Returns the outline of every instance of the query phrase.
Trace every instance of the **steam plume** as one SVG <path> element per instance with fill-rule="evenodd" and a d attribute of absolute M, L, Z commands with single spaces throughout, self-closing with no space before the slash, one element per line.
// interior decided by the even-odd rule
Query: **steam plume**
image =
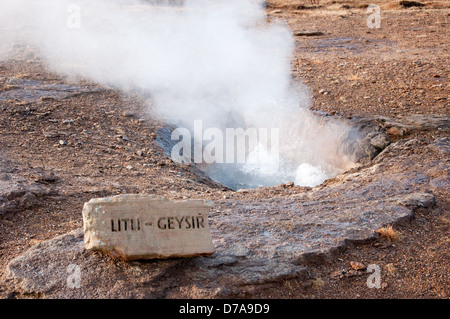
<path fill-rule="evenodd" d="M 281 22 L 268 22 L 260 1 L 248 0 L 200 0 L 184 1 L 182 6 L 161 6 L 154 1 L 120 0 L 69 0 L 0 0 L 0 56 L 6 57 L 13 42 L 21 41 L 36 49 L 52 70 L 75 79 L 83 78 L 127 91 L 136 90 L 151 95 L 152 108 L 173 123 L 190 128 L 195 120 L 202 119 L 205 127 L 273 127 L 280 128 L 280 153 L 281 167 L 278 173 L 254 184 L 274 184 L 291 179 L 310 186 L 352 165 L 352 161 L 340 147 L 348 137 L 350 128 L 336 121 L 323 123 L 310 112 L 310 94 L 307 87 L 293 80 L 290 73 L 294 46 L 294 41 L 287 25 Z M 237 172 L 256 175 L 258 171 L 238 166 Z"/>

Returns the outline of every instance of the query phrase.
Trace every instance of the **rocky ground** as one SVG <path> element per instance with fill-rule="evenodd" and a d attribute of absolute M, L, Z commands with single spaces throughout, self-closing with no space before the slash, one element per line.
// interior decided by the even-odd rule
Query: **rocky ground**
<path fill-rule="evenodd" d="M 62 298 L 73 297 L 166 298 L 213 297 L 268 298 L 448 298 L 450 294 L 449 207 L 449 65 L 450 2 L 446 1 L 427 1 L 423 7 L 407 7 L 396 2 L 370 1 L 382 7 L 381 29 L 368 29 L 365 1 L 321 1 L 319 6 L 299 5 L 291 1 L 272 1 L 267 8 L 269 19 L 287 20 L 296 36 L 296 48 L 292 71 L 294 76 L 305 81 L 313 93 L 313 109 L 324 114 L 369 127 L 368 134 L 386 137 L 378 155 L 355 169 L 312 189 L 288 185 L 248 191 L 235 192 L 210 181 L 194 167 L 171 162 L 159 146 L 164 139 L 164 122 L 148 114 L 139 95 L 127 94 L 86 82 L 72 82 L 48 71 L 44 62 L 27 48 L 17 46 L 15 58 L 0 63 L 0 298 Z M 172 199 L 200 198 L 214 201 L 217 205 L 211 210 L 210 223 L 217 252 L 213 257 L 127 263 L 84 251 L 80 231 L 82 206 L 88 199 L 125 193 L 157 194 Z M 65 288 L 66 268 L 72 262 L 82 267 L 83 288 L 79 290 Z M 380 288 L 368 288 L 368 265 L 377 265 L 381 271 Z M 396 236 L 381 236 L 377 229 L 393 224 Z"/>

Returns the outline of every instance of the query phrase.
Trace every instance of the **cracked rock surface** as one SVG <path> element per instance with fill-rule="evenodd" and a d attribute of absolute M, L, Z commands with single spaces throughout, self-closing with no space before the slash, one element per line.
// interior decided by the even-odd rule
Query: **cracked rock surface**
<path fill-rule="evenodd" d="M 7 268 L 7 274 L 22 292 L 53 298 L 117 298 L 140 297 L 144 298 L 179 297 L 232 297 L 243 287 L 251 286 L 255 288 L 293 278 L 300 280 L 308 280 L 308 268 L 317 263 L 332 261 L 336 253 L 344 250 L 348 244 L 369 242 L 378 236 L 376 230 L 383 226 L 407 222 L 418 208 L 431 208 L 436 204 L 432 188 L 448 187 L 448 179 L 443 185 L 429 182 L 436 179 L 430 175 L 438 168 L 432 165 L 438 157 L 430 150 L 443 141 L 437 140 L 422 150 L 430 155 L 417 161 L 427 168 L 419 172 L 410 169 L 407 164 L 411 158 L 419 155 L 409 151 L 407 147 L 421 142 L 413 140 L 394 142 L 389 148 L 377 157 L 374 165 L 361 168 L 352 173 L 341 175 L 323 185 L 290 196 L 261 200 L 247 199 L 239 200 L 233 199 L 216 201 L 209 218 L 214 244 L 217 250 L 213 256 L 182 259 L 126 262 L 113 263 L 110 257 L 84 250 L 82 229 L 77 230 L 37 245 L 24 254 L 11 261 Z M 67 286 L 68 268 L 72 264 L 80 266 L 81 276 L 81 289 L 72 289 Z"/>

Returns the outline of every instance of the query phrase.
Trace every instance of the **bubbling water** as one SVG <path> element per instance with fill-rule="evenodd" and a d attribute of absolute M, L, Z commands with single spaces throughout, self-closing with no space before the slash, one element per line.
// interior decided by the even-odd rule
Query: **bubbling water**
<path fill-rule="evenodd" d="M 284 183 L 293 182 L 298 186 L 314 187 L 339 174 L 356 166 L 351 145 L 360 139 L 360 132 L 347 123 L 335 118 L 321 116 L 305 109 L 292 110 L 291 116 L 279 113 L 273 116 L 278 118 L 283 117 L 284 126 L 275 128 L 280 132 L 275 137 L 277 141 L 272 140 L 268 144 L 266 139 L 262 139 L 267 143 L 251 143 L 247 141 L 246 148 L 246 159 L 244 163 L 214 163 L 202 167 L 211 178 L 232 189 L 252 188 L 276 186 Z"/>
<path fill-rule="evenodd" d="M 301 163 L 297 168 L 295 174 L 295 180 L 294 182 L 296 185 L 313 187 L 320 184 L 324 181 L 331 176 L 328 176 L 324 170 L 318 166 L 314 166 L 308 163 Z"/>

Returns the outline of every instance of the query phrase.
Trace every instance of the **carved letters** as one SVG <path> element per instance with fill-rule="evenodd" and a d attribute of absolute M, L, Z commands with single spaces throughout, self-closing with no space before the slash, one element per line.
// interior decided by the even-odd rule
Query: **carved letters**
<path fill-rule="evenodd" d="M 140 231 L 145 229 L 145 227 L 141 228 L 141 224 L 145 226 L 153 227 L 155 226 L 159 229 L 164 230 L 187 229 L 205 228 L 205 217 L 200 214 L 196 216 L 178 216 L 158 217 L 156 225 L 151 222 L 147 222 L 141 223 L 141 222 L 140 218 L 123 218 L 111 219 L 111 232 L 130 231 Z"/>

